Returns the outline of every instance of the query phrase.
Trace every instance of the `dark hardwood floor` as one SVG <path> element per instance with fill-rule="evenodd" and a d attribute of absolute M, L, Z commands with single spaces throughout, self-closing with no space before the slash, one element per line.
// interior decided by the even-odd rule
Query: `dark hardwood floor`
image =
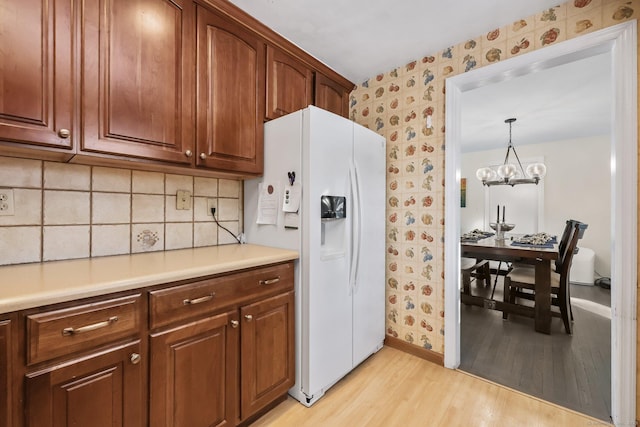
<path fill-rule="evenodd" d="M 461 305 L 461 363 L 459 369 L 528 394 L 606 421 L 610 421 L 611 397 L 611 343 L 610 339 L 611 323 L 609 319 L 573 304 L 574 324 L 573 335 L 566 335 L 561 318 L 553 318 L 550 336 L 534 332 L 533 319 L 511 314 L 508 320 L 502 320 L 502 312 L 471 306 Z M 610 291 L 594 286 L 571 285 L 571 296 L 610 306 Z M 479 286 L 472 282 L 472 294 L 490 296 L 491 288 Z M 493 299 L 502 300 L 502 284 L 500 278 Z"/>

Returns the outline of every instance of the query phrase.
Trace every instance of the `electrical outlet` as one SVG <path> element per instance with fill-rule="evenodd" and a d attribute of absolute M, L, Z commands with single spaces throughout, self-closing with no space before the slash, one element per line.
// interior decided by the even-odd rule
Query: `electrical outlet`
<path fill-rule="evenodd" d="M 185 190 L 178 190 L 176 194 L 176 210 L 191 210 L 192 196 L 190 192 Z"/>
<path fill-rule="evenodd" d="M 217 210 L 217 200 L 214 198 L 207 198 L 207 210 L 206 215 L 208 216 L 212 216 L 211 209 L 212 208 L 216 208 Z"/>
<path fill-rule="evenodd" d="M 13 189 L 6 189 L 0 188 L 0 216 L 10 216 L 14 215 L 14 196 Z"/>

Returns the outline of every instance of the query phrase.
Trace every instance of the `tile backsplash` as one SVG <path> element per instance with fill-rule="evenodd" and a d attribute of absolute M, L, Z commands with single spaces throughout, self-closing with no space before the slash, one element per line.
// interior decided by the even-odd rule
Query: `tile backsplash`
<path fill-rule="evenodd" d="M 0 265 L 14 264 L 157 251 L 235 243 L 234 238 L 224 231 L 220 232 L 206 207 L 216 206 L 216 216 L 222 225 L 237 234 L 241 227 L 242 212 L 241 181 L 92 166 L 0 157 L 0 188 L 14 190 L 14 215 L 0 217 Z M 185 190 L 192 194 L 191 208 L 187 210 L 176 210 L 176 194 L 178 190 Z"/>

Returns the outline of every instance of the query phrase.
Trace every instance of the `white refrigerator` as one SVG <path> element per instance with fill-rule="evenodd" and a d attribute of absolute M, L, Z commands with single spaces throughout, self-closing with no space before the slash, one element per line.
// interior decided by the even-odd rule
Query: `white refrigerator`
<path fill-rule="evenodd" d="M 296 384 L 288 393 L 307 406 L 311 406 L 334 384 L 383 345 L 385 317 L 385 140 L 382 136 L 345 118 L 315 107 L 309 107 L 264 124 L 264 176 L 244 182 L 244 225 L 247 242 L 296 250 L 300 253 L 295 273 L 296 307 Z"/>

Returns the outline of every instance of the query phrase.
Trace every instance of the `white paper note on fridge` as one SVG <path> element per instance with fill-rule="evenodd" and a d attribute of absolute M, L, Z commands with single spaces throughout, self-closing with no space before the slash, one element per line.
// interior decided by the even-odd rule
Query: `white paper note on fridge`
<path fill-rule="evenodd" d="M 278 189 L 279 185 L 275 183 L 261 183 L 257 186 L 259 187 L 258 208 L 258 213 L 256 221 L 257 224 L 268 224 L 275 225 L 277 221 L 278 210 L 280 198 Z"/>

